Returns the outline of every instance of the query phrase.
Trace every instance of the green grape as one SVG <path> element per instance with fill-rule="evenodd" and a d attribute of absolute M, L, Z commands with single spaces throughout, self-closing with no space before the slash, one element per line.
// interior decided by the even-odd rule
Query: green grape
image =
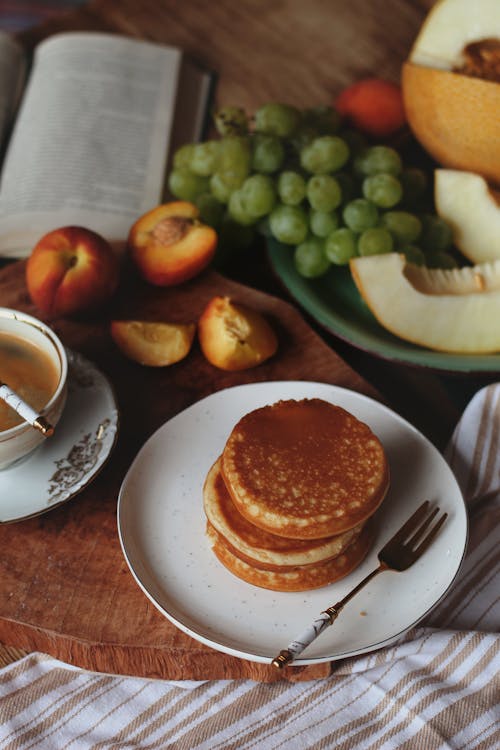
<path fill-rule="evenodd" d="M 348 145 L 351 155 L 354 156 L 364 150 L 367 146 L 367 139 L 361 132 L 353 129 L 344 129 L 340 131 L 339 135 Z"/>
<path fill-rule="evenodd" d="M 219 165 L 217 171 L 221 178 L 228 188 L 234 190 L 240 187 L 243 182 L 250 172 L 251 164 L 251 159 L 250 138 L 242 136 L 226 136 L 220 140 L 220 152 Z"/>
<path fill-rule="evenodd" d="M 402 164 L 401 159 L 396 150 L 390 147 L 382 145 L 376 145 L 365 149 L 354 158 L 354 169 L 358 174 L 366 176 L 382 173 L 392 174 L 394 176 L 398 176 L 402 170 Z"/>
<path fill-rule="evenodd" d="M 325 105 L 318 106 L 306 109 L 302 114 L 302 124 L 312 129 L 316 130 L 318 134 L 325 135 L 331 135 L 337 132 L 340 125 L 340 115 L 334 108 Z"/>
<path fill-rule="evenodd" d="M 310 237 L 296 246 L 294 253 L 294 264 L 296 269 L 300 275 L 306 278 L 316 278 L 325 274 L 330 267 L 330 263 L 326 257 L 324 251 L 324 244 L 322 240 L 316 237 Z"/>
<path fill-rule="evenodd" d="M 232 190 L 225 182 L 223 177 L 220 173 L 216 173 L 211 176 L 209 183 L 211 193 L 218 201 L 224 204 L 228 203 Z"/>
<path fill-rule="evenodd" d="M 403 188 L 403 199 L 406 206 L 413 206 L 423 196 L 427 188 L 427 178 L 425 172 L 418 168 L 411 167 L 403 169 L 399 178 Z"/>
<path fill-rule="evenodd" d="M 422 224 L 419 218 L 410 213 L 403 211 L 389 211 L 382 215 L 382 225 L 386 227 L 391 233 L 399 245 L 403 246 L 414 243 L 420 236 L 422 228 Z"/>
<path fill-rule="evenodd" d="M 401 200 L 403 192 L 401 184 L 397 178 L 389 174 L 384 173 L 381 173 L 365 177 L 362 184 L 362 191 L 365 198 L 382 208 L 392 208 Z"/>
<path fill-rule="evenodd" d="M 453 237 L 451 227 L 441 218 L 436 215 L 430 214 L 426 214 L 422 217 L 422 233 L 420 237 L 420 243 L 425 252 L 439 252 L 448 250 L 452 246 Z"/>
<path fill-rule="evenodd" d="M 345 141 L 336 136 L 327 135 L 316 138 L 302 148 L 300 155 L 300 162 L 302 167 L 307 171 L 314 174 L 323 174 L 336 171 L 342 168 L 349 158 L 349 149 Z"/>
<path fill-rule="evenodd" d="M 297 128 L 300 122 L 301 116 L 299 110 L 292 106 L 275 102 L 262 105 L 254 114 L 255 130 L 257 132 L 270 134 L 282 137 L 290 137 Z"/>
<path fill-rule="evenodd" d="M 357 236 L 351 229 L 343 227 L 334 231 L 326 238 L 325 245 L 325 255 L 330 262 L 337 265 L 345 265 L 349 263 L 349 260 L 357 255 Z"/>
<path fill-rule="evenodd" d="M 407 261 L 416 265 L 422 266 L 426 264 L 426 257 L 423 251 L 418 247 L 414 245 L 409 245 L 402 248 L 401 251 L 404 255 Z"/>
<path fill-rule="evenodd" d="M 379 216 L 378 211 L 375 205 L 369 201 L 363 198 L 358 198 L 346 204 L 343 210 L 343 219 L 348 228 L 356 232 L 362 232 L 367 229 L 374 227 L 378 224 Z"/>
<path fill-rule="evenodd" d="M 283 163 L 285 156 L 285 150 L 281 141 L 277 136 L 262 134 L 255 134 L 252 140 L 252 170 L 259 172 L 269 174 L 273 173 L 279 170 Z"/>
<path fill-rule="evenodd" d="M 270 213 L 274 206 L 277 198 L 276 190 L 273 179 L 267 175 L 259 174 L 253 174 L 247 178 L 240 189 L 243 204 L 246 212 L 256 218 L 260 218 Z"/>
<path fill-rule="evenodd" d="M 287 170 L 280 173 L 277 182 L 277 188 L 279 197 L 282 203 L 288 205 L 299 205 L 305 197 L 306 193 L 306 183 L 302 175 L 297 172 L 291 170 Z"/>
<path fill-rule="evenodd" d="M 183 145 L 175 151 L 172 164 L 174 170 L 181 169 L 190 169 L 190 166 L 195 145 L 197 145 L 193 143 L 189 143 Z"/>
<path fill-rule="evenodd" d="M 311 209 L 309 216 L 309 227 L 313 235 L 324 238 L 331 234 L 334 230 L 338 228 L 339 222 L 337 214 L 333 211 L 328 212 L 318 211 Z"/>
<path fill-rule="evenodd" d="M 220 141 L 210 140 L 202 143 L 196 143 L 193 148 L 190 168 L 192 172 L 200 176 L 211 176 L 216 170 L 218 165 L 220 152 Z"/>
<path fill-rule="evenodd" d="M 288 140 L 289 143 L 296 154 L 300 154 L 301 150 L 307 145 L 311 143 L 315 138 L 319 137 L 319 133 L 315 128 L 304 123 L 302 123 Z"/>
<path fill-rule="evenodd" d="M 374 227 L 363 232 L 358 239 L 357 249 L 360 256 L 367 256 L 387 253 L 393 251 L 393 240 L 392 236 L 388 230 L 382 227 Z"/>
<path fill-rule="evenodd" d="M 304 241 L 308 232 L 308 225 L 307 216 L 304 210 L 298 206 L 289 206 L 282 204 L 277 204 L 269 216 L 269 223 L 272 234 L 278 241 L 286 244 L 297 245 Z"/>
<path fill-rule="evenodd" d="M 451 269 L 456 268 L 458 264 L 453 256 L 449 253 L 442 251 L 433 253 L 426 256 L 426 265 L 431 268 L 436 268 Z"/>
<path fill-rule="evenodd" d="M 195 203 L 199 211 L 200 219 L 205 223 L 215 228 L 219 226 L 223 218 L 225 211 L 225 206 L 220 202 L 210 193 L 206 192 L 196 196 Z"/>
<path fill-rule="evenodd" d="M 342 201 L 344 204 L 350 201 L 356 197 L 357 190 L 356 181 L 352 175 L 345 172 L 337 172 L 335 175 L 335 179 L 336 179 L 341 189 L 342 197 Z"/>
<path fill-rule="evenodd" d="M 237 189 L 231 193 L 228 204 L 228 213 L 231 218 L 238 223 L 244 226 L 249 226 L 255 224 L 257 217 L 251 214 L 247 209 L 242 191 L 242 189 Z"/>
<path fill-rule="evenodd" d="M 193 202 L 197 196 L 208 191 L 209 186 L 208 179 L 194 174 L 186 169 L 177 169 L 170 172 L 168 179 L 168 187 L 171 193 L 176 197 L 182 200 Z"/>
<path fill-rule="evenodd" d="M 342 200 L 342 195 L 340 186 L 336 179 L 330 175 L 324 174 L 315 174 L 307 181 L 306 188 L 306 196 L 312 208 L 316 210 L 328 212 L 333 210 L 339 206 Z"/>
<path fill-rule="evenodd" d="M 217 131 L 221 136 L 232 135 L 245 135 L 248 131 L 248 118 L 245 110 L 239 107 L 231 106 L 220 108 L 214 115 L 214 123 Z"/>

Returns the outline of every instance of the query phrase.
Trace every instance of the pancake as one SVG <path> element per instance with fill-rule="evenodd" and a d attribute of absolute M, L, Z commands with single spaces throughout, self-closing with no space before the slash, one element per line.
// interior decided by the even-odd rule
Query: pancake
<path fill-rule="evenodd" d="M 221 471 L 226 486 L 238 511 L 253 524 L 271 533 L 289 538 L 314 539 L 341 534 L 363 522 L 373 514 L 383 500 L 389 485 L 389 468 L 383 445 L 367 425 L 342 408 L 320 399 L 282 401 L 254 410 L 243 417 L 232 430 L 222 454 Z"/>
<path fill-rule="evenodd" d="M 361 563 L 371 546 L 371 533 L 366 526 L 352 543 L 338 556 L 331 560 L 313 565 L 297 568 L 283 572 L 265 570 L 248 564 L 233 554 L 226 545 L 222 536 L 208 523 L 207 528 L 207 533 L 214 552 L 219 561 L 234 575 L 250 584 L 263 588 L 283 592 L 303 591 L 319 588 L 335 582 L 348 574 Z"/>
<path fill-rule="evenodd" d="M 321 539 L 302 540 L 285 538 L 268 532 L 254 525 L 241 515 L 235 506 L 228 492 L 220 471 L 220 459 L 218 459 L 208 473 L 203 490 L 203 500 L 205 512 L 209 522 L 223 538 L 226 545 L 235 556 L 251 565 L 257 565 L 261 568 L 271 570 L 282 570 L 286 568 L 316 564 L 336 557 L 351 543 L 361 530 L 361 524 L 341 534 Z"/>

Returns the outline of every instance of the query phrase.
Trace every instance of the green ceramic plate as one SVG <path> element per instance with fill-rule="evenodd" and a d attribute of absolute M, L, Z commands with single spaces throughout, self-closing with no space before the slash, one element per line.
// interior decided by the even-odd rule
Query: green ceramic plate
<path fill-rule="evenodd" d="M 272 268 L 295 300 L 324 328 L 357 348 L 387 360 L 424 367 L 443 372 L 478 373 L 500 373 L 500 354 L 474 355 L 448 354 L 419 347 L 394 336 L 380 326 L 360 296 L 346 267 L 336 268 L 320 279 L 308 280 L 300 276 L 294 268 L 292 249 L 268 239 L 268 254 Z"/>

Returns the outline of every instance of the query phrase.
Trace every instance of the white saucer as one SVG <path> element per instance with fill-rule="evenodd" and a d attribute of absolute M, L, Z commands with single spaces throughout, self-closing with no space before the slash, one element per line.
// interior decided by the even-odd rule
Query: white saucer
<path fill-rule="evenodd" d="M 113 390 L 107 378 L 88 360 L 78 353 L 67 350 L 69 370 L 67 403 L 54 435 L 46 441 L 26 459 L 0 472 L 0 523 L 20 521 L 46 512 L 69 500 L 88 485 L 104 465 L 116 441 L 119 417 Z"/>
<path fill-rule="evenodd" d="M 425 499 L 438 504 L 449 516 L 438 537 L 418 562 L 402 574 L 386 572 L 356 596 L 334 624 L 295 663 L 301 665 L 344 658 L 385 646 L 421 620 L 448 591 L 458 573 L 467 542 L 467 515 L 461 492 L 449 466 L 435 447 L 409 423 L 383 405 L 363 395 L 335 386 L 318 383 L 289 381 L 250 384 L 219 391 L 190 406 L 160 427 L 142 447 L 123 481 L 118 502 L 118 527 L 123 553 L 134 578 L 147 597 L 174 624 L 193 638 L 218 650 L 253 661 L 267 663 L 328 606 L 344 597 L 378 563 L 376 553 Z M 391 469 L 391 488 L 378 513 L 374 546 L 362 565 L 344 579 L 324 588 L 303 592 L 280 593 L 257 588 L 233 576 L 215 557 L 206 538 L 201 489 L 209 468 L 222 451 L 231 429 L 247 411 L 287 398 L 322 398 L 345 408 L 372 428 L 385 446 Z"/>

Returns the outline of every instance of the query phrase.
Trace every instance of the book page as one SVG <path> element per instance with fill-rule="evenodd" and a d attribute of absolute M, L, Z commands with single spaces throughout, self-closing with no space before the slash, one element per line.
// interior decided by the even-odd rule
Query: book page
<path fill-rule="evenodd" d="M 13 115 L 18 104 L 23 82 L 26 72 L 26 61 L 22 47 L 9 37 L 7 33 L 0 31 L 0 148 L 2 148 L 8 130 L 11 124 Z"/>
<path fill-rule="evenodd" d="M 36 241 L 46 232 L 67 224 L 87 226 L 113 242 L 126 239 L 130 226 L 143 213 L 161 202 L 182 60 L 181 51 L 161 45 L 100 33 L 72 33 L 53 36 L 39 45 L 4 164 L 0 188 L 0 255 L 19 258 L 28 255 Z"/>

